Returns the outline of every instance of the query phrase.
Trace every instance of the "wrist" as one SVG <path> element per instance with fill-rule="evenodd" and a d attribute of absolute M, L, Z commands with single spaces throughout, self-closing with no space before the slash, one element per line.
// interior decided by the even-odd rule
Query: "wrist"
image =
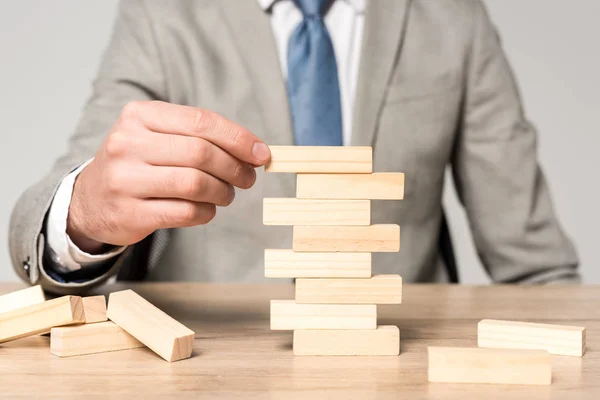
<path fill-rule="evenodd" d="M 70 240 L 81 250 L 89 254 L 101 254 L 105 249 L 105 244 L 91 238 L 90 237 L 86 228 L 86 220 L 90 220 L 84 215 L 82 215 L 82 207 L 80 206 L 79 195 L 78 179 L 76 179 L 67 218 L 67 223 L 66 232 Z"/>

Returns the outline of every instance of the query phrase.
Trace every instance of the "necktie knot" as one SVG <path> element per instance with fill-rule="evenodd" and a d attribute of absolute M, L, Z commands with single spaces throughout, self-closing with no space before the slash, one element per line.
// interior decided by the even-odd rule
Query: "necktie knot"
<path fill-rule="evenodd" d="M 332 0 L 293 0 L 303 15 L 304 18 L 322 18 L 326 10 L 328 5 Z"/>

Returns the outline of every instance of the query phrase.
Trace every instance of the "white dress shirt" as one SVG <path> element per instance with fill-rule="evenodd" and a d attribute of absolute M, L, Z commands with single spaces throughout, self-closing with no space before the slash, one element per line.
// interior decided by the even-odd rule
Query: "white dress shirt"
<path fill-rule="evenodd" d="M 367 0 L 335 0 L 325 15 L 325 24 L 331 37 L 337 64 L 340 89 L 343 133 L 343 143 L 348 146 L 351 141 L 353 108 L 358 75 L 364 20 L 364 12 Z M 46 229 L 47 241 L 54 254 L 55 263 L 53 267 L 59 272 L 67 272 L 77 270 L 83 267 L 108 260 L 124 251 L 126 247 L 120 247 L 108 253 L 92 255 L 82 251 L 72 242 L 66 231 L 67 218 L 75 180 L 77 176 L 91 160 L 64 178 L 59 187 L 49 211 Z M 295 29 L 302 20 L 302 14 L 292 0 L 258 0 L 259 6 L 269 14 L 283 76 L 287 79 L 287 50 L 289 39 Z"/>

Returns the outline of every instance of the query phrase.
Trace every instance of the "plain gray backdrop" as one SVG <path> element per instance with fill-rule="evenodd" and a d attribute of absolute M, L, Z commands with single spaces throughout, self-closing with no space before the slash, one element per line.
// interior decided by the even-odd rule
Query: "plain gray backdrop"
<path fill-rule="evenodd" d="M 598 151 L 600 142 L 600 0 L 534 0 L 524 1 L 487 0 L 486 4 L 502 38 L 503 43 L 519 82 L 527 115 L 539 129 L 539 155 L 553 194 L 554 204 L 564 228 L 577 246 L 585 283 L 600 283 L 600 255 L 596 229 L 600 221 L 600 195 L 595 178 L 600 170 Z M 0 5 L 0 173 L 2 192 L 0 199 L 0 281 L 18 280 L 10 265 L 7 244 L 10 213 L 19 195 L 26 187 L 42 177 L 54 161 L 65 149 L 90 89 L 100 57 L 109 37 L 118 0 L 23 0 L 17 1 L 1 0 Z M 444 199 L 448 212 L 459 263 L 462 283 L 484 283 L 489 281 L 477 257 L 464 213 L 448 180 Z"/>

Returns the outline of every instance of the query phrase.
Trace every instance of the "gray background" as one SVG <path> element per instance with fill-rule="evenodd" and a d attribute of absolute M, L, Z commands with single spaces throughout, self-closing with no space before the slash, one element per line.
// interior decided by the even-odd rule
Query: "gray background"
<path fill-rule="evenodd" d="M 599 219 L 600 195 L 592 173 L 600 171 L 600 159 L 597 155 L 600 130 L 600 23 L 600 2 L 596 0 L 531 0 L 524 2 L 496 0 L 486 0 L 489 11 L 499 30 L 506 50 L 520 84 L 527 114 L 539 129 L 540 158 L 554 196 L 554 203 L 564 227 L 576 244 L 579 251 L 585 283 L 600 283 L 600 255 L 596 236 Z M 10 265 L 7 244 L 10 212 L 19 194 L 29 185 L 43 176 L 57 156 L 65 150 L 68 137 L 74 129 L 79 113 L 88 95 L 98 62 L 111 30 L 117 0 L 24 0 L 16 1 L 2 0 L 0 4 L 0 179 L 2 186 L 0 201 L 0 281 L 18 280 Z M 447 206 L 463 283 L 483 283 L 488 281 L 475 252 L 464 213 L 456 199 L 452 185 L 447 185 L 444 201 Z"/>

